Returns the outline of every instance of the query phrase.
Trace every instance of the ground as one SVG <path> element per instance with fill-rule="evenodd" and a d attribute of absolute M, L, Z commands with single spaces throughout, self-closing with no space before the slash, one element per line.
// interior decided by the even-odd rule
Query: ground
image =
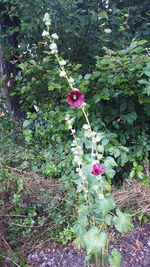
<path fill-rule="evenodd" d="M 121 267 L 150 267 L 150 224 L 143 224 L 145 225 L 136 224 L 135 228 L 129 232 L 125 234 L 117 236 L 117 239 L 112 242 L 109 247 L 111 249 L 116 248 L 120 251 L 122 258 L 122 262 Z M 47 240 L 49 241 L 42 243 L 41 246 L 36 249 L 34 249 L 28 254 L 27 259 L 29 266 L 34 267 L 83 267 L 87 266 L 84 259 L 84 251 L 81 249 L 77 249 L 73 244 L 66 246 L 60 244 L 54 245 L 51 241 Z"/>

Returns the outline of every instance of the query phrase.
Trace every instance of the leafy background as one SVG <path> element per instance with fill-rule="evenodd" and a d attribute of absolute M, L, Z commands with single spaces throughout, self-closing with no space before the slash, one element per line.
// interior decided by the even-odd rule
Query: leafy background
<path fill-rule="evenodd" d="M 72 139 L 65 124 L 66 112 L 75 118 L 75 126 L 77 133 L 87 150 L 86 160 L 88 165 L 88 138 L 83 138 L 82 126 L 85 122 L 80 110 L 73 109 L 66 104 L 66 96 L 70 89 L 66 82 L 59 75 L 59 67 L 42 36 L 44 28 L 43 16 L 47 11 L 52 19 L 51 33 L 56 32 L 59 36 L 57 43 L 61 57 L 67 61 L 67 73 L 73 76 L 77 87 L 84 93 L 90 120 L 93 130 L 101 133 L 99 147 L 99 153 L 103 154 L 107 180 L 119 188 L 127 177 L 134 177 L 145 183 L 150 180 L 149 167 L 149 159 L 150 141 L 149 137 L 150 111 L 150 87 L 149 28 L 150 4 L 148 0 L 140 1 L 122 1 L 118 0 L 112 1 L 101 1 L 79 0 L 75 1 L 59 0 L 50 1 L 44 0 L 27 1 L 9 0 L 0 0 L 0 49 L 1 68 L 0 111 L 6 114 L 0 117 L 0 157 L 2 186 L 1 187 L 2 197 L 1 206 L 4 213 L 7 205 L 14 204 L 10 212 L 16 215 L 38 215 L 36 220 L 14 217 L 8 228 L 8 236 L 11 232 L 9 240 L 11 245 L 15 246 L 12 241 L 14 236 L 19 233 L 24 236 L 31 235 L 31 228 L 20 231 L 19 226 L 14 228 L 13 223 L 32 226 L 52 221 L 48 217 L 39 215 L 58 205 L 51 202 L 52 195 L 36 186 L 37 194 L 43 194 L 49 200 L 44 205 L 37 201 L 30 203 L 24 199 L 26 184 L 25 173 L 30 172 L 43 176 L 48 181 L 52 178 L 59 183 L 63 182 L 63 186 L 59 191 L 60 202 L 63 198 L 63 205 L 60 205 L 59 216 L 55 209 L 52 218 L 58 227 L 57 236 L 61 241 L 66 242 L 72 238 L 70 228 L 74 220 L 72 208 L 73 203 L 82 204 L 82 197 L 78 199 L 74 186 L 76 178 L 75 167 L 70 149 Z M 68 210 L 69 219 L 63 218 Z M 108 196 L 108 207 L 112 209 Z M 116 225 L 120 217 L 116 217 L 115 221 Z M 3 90 L 4 87 L 6 94 L 2 94 Z M 110 29 L 110 34 L 105 30 Z M 85 235 L 85 244 L 87 244 Z"/>

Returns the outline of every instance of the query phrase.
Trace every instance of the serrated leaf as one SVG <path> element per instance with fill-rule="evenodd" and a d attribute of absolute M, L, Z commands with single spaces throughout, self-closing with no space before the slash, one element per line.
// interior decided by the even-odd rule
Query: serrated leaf
<path fill-rule="evenodd" d="M 117 216 L 114 217 L 113 220 L 115 222 L 115 226 L 118 231 L 122 233 L 130 231 L 132 228 L 133 230 L 134 225 L 131 222 L 131 216 L 130 214 L 121 212 L 118 208 L 116 211 Z"/>

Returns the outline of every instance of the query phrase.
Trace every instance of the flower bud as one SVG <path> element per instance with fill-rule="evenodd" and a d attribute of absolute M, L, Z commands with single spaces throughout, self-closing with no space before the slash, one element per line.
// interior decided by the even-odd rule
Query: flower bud
<path fill-rule="evenodd" d="M 49 32 L 44 30 L 42 34 L 43 37 L 49 36 Z"/>
<path fill-rule="evenodd" d="M 58 33 L 53 33 L 51 36 L 52 38 L 57 40 L 59 38 L 57 34 Z"/>
<path fill-rule="evenodd" d="M 62 61 L 59 61 L 60 66 L 62 66 L 66 65 L 66 61 L 64 60 L 60 60 Z"/>
<path fill-rule="evenodd" d="M 66 76 L 66 72 L 64 71 L 60 71 L 59 76 L 61 77 L 65 77 Z"/>

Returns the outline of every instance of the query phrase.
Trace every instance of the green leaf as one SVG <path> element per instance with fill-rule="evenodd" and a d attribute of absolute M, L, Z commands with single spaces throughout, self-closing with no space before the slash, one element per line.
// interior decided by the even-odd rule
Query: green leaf
<path fill-rule="evenodd" d="M 113 154 L 115 158 L 120 156 L 120 150 L 116 147 L 111 147 L 109 148 L 109 152 L 112 156 Z"/>
<path fill-rule="evenodd" d="M 137 81 L 139 82 L 137 83 L 142 84 L 148 84 L 148 81 L 146 79 L 142 79 Z"/>
<path fill-rule="evenodd" d="M 110 194 L 106 194 L 104 198 L 105 199 L 96 199 L 96 204 L 97 208 L 96 211 L 97 213 L 101 213 L 105 215 L 111 210 L 113 210 L 115 207 L 116 206 L 113 198 Z"/>
<path fill-rule="evenodd" d="M 115 226 L 118 231 L 122 233 L 130 231 L 132 228 L 133 230 L 134 225 L 131 222 L 131 216 L 130 214 L 121 212 L 118 208 L 116 211 L 117 216 L 114 217 L 113 220 L 115 222 Z"/>
<path fill-rule="evenodd" d="M 119 127 L 120 127 L 118 122 L 117 121 L 113 121 L 112 123 L 115 129 L 119 129 Z"/>
<path fill-rule="evenodd" d="M 125 115 L 121 115 L 120 118 L 125 121 L 129 123 L 130 124 L 132 124 L 137 118 L 137 113 L 136 112 L 133 112 L 129 113 Z"/>
<path fill-rule="evenodd" d="M 22 191 L 24 187 L 24 183 L 22 179 L 18 179 L 17 182 L 18 188 L 18 192 L 21 192 Z"/>
<path fill-rule="evenodd" d="M 144 179 L 145 178 L 145 174 L 141 172 L 138 172 L 137 175 L 140 179 Z"/>
<path fill-rule="evenodd" d="M 150 93 L 150 86 L 148 86 L 144 88 L 143 93 L 143 94 L 147 94 L 149 97 Z"/>
<path fill-rule="evenodd" d="M 128 162 L 128 154 L 127 156 L 126 152 L 122 152 L 121 150 L 121 164 L 126 164 L 124 163 Z"/>
<path fill-rule="evenodd" d="M 83 65 L 80 64 L 78 64 L 74 66 L 73 69 L 75 71 L 76 71 Z"/>
<path fill-rule="evenodd" d="M 108 19 L 108 16 L 106 12 L 104 11 L 102 11 L 98 13 L 100 19 Z"/>
<path fill-rule="evenodd" d="M 85 80 L 87 80 L 93 75 L 89 74 L 86 74 L 84 77 Z"/>
<path fill-rule="evenodd" d="M 112 166 L 112 167 L 117 166 L 117 163 L 115 161 L 113 157 L 108 156 L 108 158 L 107 156 L 104 162 L 106 166 L 107 165 Z"/>
<path fill-rule="evenodd" d="M 105 174 L 108 176 L 106 177 L 113 178 L 116 172 L 113 168 L 116 166 L 117 166 L 117 164 L 113 158 L 113 157 L 108 156 L 108 158 L 107 156 L 104 162 Z"/>
<path fill-rule="evenodd" d="M 23 123 L 23 128 L 24 128 L 28 127 L 31 123 L 31 121 L 29 120 L 25 120 Z"/>
<path fill-rule="evenodd" d="M 109 262 L 111 267 L 120 267 L 121 265 L 121 256 L 117 249 L 113 248 L 111 252 L 111 256 L 108 257 Z"/>
<path fill-rule="evenodd" d="M 105 220 L 108 226 L 110 226 L 112 223 L 113 216 L 110 214 L 108 214 L 105 218 Z"/>
<path fill-rule="evenodd" d="M 83 242 L 83 237 L 87 231 L 86 231 L 85 227 L 84 227 L 78 223 L 75 223 L 75 224 L 72 229 L 72 231 L 76 236 L 79 243 L 83 246 L 84 245 Z"/>
<path fill-rule="evenodd" d="M 105 138 L 102 140 L 102 145 L 103 147 L 107 145 L 109 143 L 109 139 Z"/>
<path fill-rule="evenodd" d="M 111 179 L 112 178 L 113 178 L 116 173 L 117 172 L 113 169 L 109 167 L 105 167 L 105 173 L 107 177 Z"/>
<path fill-rule="evenodd" d="M 102 153 L 103 155 L 104 151 L 104 147 L 102 145 L 98 145 L 97 147 L 98 151 Z"/>
<path fill-rule="evenodd" d="M 86 227 L 88 225 L 87 210 L 87 206 L 85 205 L 80 205 L 78 212 L 78 217 L 77 218 L 78 222 L 81 226 Z"/>
<path fill-rule="evenodd" d="M 120 106 L 120 112 L 122 112 L 126 110 L 127 106 L 127 102 L 123 102 Z"/>
<path fill-rule="evenodd" d="M 21 69 L 25 70 L 28 66 L 28 63 L 22 63 L 18 65 Z"/>
<path fill-rule="evenodd" d="M 83 238 L 84 244 L 88 254 L 90 254 L 95 255 L 100 253 L 102 249 L 104 249 L 107 243 L 108 238 L 106 233 L 104 232 L 99 233 L 99 229 L 95 226 L 91 228 L 88 232 L 84 234 Z"/>
<path fill-rule="evenodd" d="M 135 175 L 135 170 L 133 170 L 131 171 L 129 176 L 131 177 L 129 178 L 133 178 Z"/>

